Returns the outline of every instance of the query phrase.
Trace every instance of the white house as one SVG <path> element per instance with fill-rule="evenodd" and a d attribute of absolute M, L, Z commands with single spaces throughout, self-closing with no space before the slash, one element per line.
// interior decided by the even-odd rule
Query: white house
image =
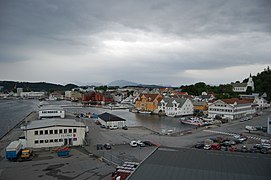
<path fill-rule="evenodd" d="M 110 129 L 116 129 L 121 128 L 125 126 L 126 126 L 126 120 L 121 118 L 117 116 L 106 112 L 107 113 L 105 113 L 98 115 L 98 120 L 101 124 Z"/>
<path fill-rule="evenodd" d="M 244 117 L 248 115 L 251 115 L 255 113 L 255 107 L 252 99 L 243 99 L 233 98 L 231 99 L 227 99 L 217 100 L 213 102 L 208 103 L 208 116 L 214 118 L 217 116 L 221 117 L 221 118 L 238 119 Z"/>
<path fill-rule="evenodd" d="M 20 92 L 20 96 L 22 97 L 29 98 L 40 98 L 45 96 L 45 92 Z"/>
<path fill-rule="evenodd" d="M 179 116 L 192 115 L 193 113 L 193 105 L 192 101 L 188 98 L 165 98 L 161 100 L 158 106 L 158 108 L 159 112 L 163 112 L 164 113 L 168 116 Z"/>
<path fill-rule="evenodd" d="M 248 82 L 246 83 L 236 83 L 232 84 L 233 88 L 233 91 L 236 92 L 246 92 L 248 87 L 251 87 L 253 92 L 254 90 L 255 89 L 253 80 L 251 76 L 251 73 L 249 79 L 248 77 Z"/>
<path fill-rule="evenodd" d="M 40 107 L 39 112 L 39 119 L 46 118 L 65 118 L 65 113 L 64 109 L 60 106 L 54 105 L 44 105 Z"/>
<path fill-rule="evenodd" d="M 240 98 L 245 99 L 254 99 L 254 103 L 257 105 L 256 109 L 259 110 L 265 109 L 270 107 L 270 105 L 267 100 L 263 97 L 263 95 L 261 96 L 257 93 L 252 93 L 252 95 L 240 95 Z"/>
<path fill-rule="evenodd" d="M 85 140 L 86 126 L 82 122 L 78 122 L 72 119 L 47 119 L 45 120 L 38 120 L 29 122 L 26 126 L 21 128 L 24 130 L 24 133 L 26 141 L 26 147 L 35 148 L 56 147 L 65 145 L 74 146 L 78 146 L 83 145 L 83 144 Z"/>

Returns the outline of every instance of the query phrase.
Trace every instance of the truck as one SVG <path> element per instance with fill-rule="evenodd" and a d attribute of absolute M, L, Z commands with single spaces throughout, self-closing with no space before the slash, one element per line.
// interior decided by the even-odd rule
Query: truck
<path fill-rule="evenodd" d="M 31 149 L 23 149 L 21 155 L 21 159 L 24 160 L 30 160 L 32 156 L 33 152 Z"/>
<path fill-rule="evenodd" d="M 19 141 L 14 141 L 10 143 L 6 148 L 6 159 L 11 160 L 16 160 L 20 157 L 22 149 L 22 143 Z"/>

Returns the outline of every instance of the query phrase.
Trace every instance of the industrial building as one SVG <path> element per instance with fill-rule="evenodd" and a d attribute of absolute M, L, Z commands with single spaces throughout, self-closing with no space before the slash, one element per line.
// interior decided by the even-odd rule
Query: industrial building
<path fill-rule="evenodd" d="M 38 120 L 29 122 L 26 126 L 22 128 L 24 131 L 24 133 L 26 141 L 26 146 L 28 147 L 35 148 L 56 147 L 65 145 L 74 146 L 78 146 L 83 145 L 83 144 L 85 140 L 85 135 L 88 129 L 84 123 L 75 121 L 76 120 L 70 119 L 47 119 L 43 120 Z"/>
<path fill-rule="evenodd" d="M 126 120 L 119 117 L 106 112 L 106 113 L 101 114 L 98 116 L 98 120 L 101 124 L 110 129 L 116 129 L 121 128 L 125 126 L 126 126 Z"/>
<path fill-rule="evenodd" d="M 54 105 L 44 105 L 40 107 L 39 112 L 39 119 L 46 118 L 65 118 L 65 113 L 64 109 L 60 106 Z"/>

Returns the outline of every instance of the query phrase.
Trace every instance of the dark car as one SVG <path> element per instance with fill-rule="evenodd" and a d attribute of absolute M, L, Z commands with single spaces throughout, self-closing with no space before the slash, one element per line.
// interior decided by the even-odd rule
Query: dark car
<path fill-rule="evenodd" d="M 105 143 L 107 144 L 104 144 L 104 148 L 107 150 L 108 150 L 112 149 L 111 145 L 109 143 Z"/>
<path fill-rule="evenodd" d="M 228 151 L 228 147 L 226 146 L 221 146 L 220 150 L 223 151 Z"/>
<path fill-rule="evenodd" d="M 267 148 L 263 148 L 259 151 L 263 154 L 268 154 L 269 153 Z"/>
<path fill-rule="evenodd" d="M 123 127 L 122 128 L 122 129 L 127 130 L 129 129 L 127 128 L 129 127 L 125 126 Z"/>
<path fill-rule="evenodd" d="M 103 145 L 101 144 L 97 144 L 97 150 L 103 150 Z"/>
<path fill-rule="evenodd" d="M 204 147 L 204 143 L 198 142 L 200 143 L 195 144 L 195 146 L 193 147 L 200 149 L 202 149 Z"/>
<path fill-rule="evenodd" d="M 256 148 L 253 147 L 249 149 L 250 154 L 251 153 L 256 153 L 260 151 Z"/>
<path fill-rule="evenodd" d="M 155 144 L 150 141 L 141 141 L 146 145 L 151 146 L 155 146 Z"/>
<path fill-rule="evenodd" d="M 104 125 L 100 125 L 101 128 L 106 128 L 106 126 Z"/>

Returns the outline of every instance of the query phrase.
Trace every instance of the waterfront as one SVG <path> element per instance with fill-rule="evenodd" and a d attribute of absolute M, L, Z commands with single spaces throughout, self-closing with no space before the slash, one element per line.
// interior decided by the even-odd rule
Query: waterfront
<path fill-rule="evenodd" d="M 162 116 L 155 115 L 141 114 L 129 112 L 128 109 L 120 110 L 113 110 L 100 108 L 88 107 L 72 107 L 74 105 L 77 105 L 77 103 L 73 103 L 69 101 L 48 101 L 43 103 L 45 104 L 70 105 L 72 106 L 70 107 L 64 107 L 65 111 L 69 113 L 85 113 L 89 112 L 93 113 L 100 114 L 104 112 L 108 112 L 116 115 L 126 119 L 127 126 L 132 127 L 139 126 L 143 126 L 149 129 L 160 133 L 165 132 L 165 134 L 168 130 L 172 130 L 174 132 L 178 132 L 186 130 L 193 128 L 192 126 L 186 125 L 181 124 L 177 118 Z M 17 100 L 0 100 L 0 107 L 0 137 L 1 137 L 12 128 L 17 124 L 32 111 L 37 111 L 40 104 L 39 100 Z"/>
<path fill-rule="evenodd" d="M 25 118 L 30 112 L 35 111 L 38 109 L 39 100 L 19 100 L 15 99 L 13 100 L 0 100 L 0 138 L 5 135 L 5 134 Z"/>

